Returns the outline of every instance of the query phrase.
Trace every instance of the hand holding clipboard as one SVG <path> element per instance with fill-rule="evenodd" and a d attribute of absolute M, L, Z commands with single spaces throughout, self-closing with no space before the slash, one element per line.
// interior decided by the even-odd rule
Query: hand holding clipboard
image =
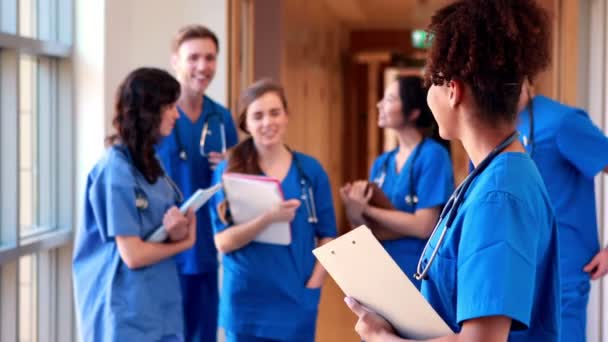
<path fill-rule="evenodd" d="M 199 189 L 192 195 L 181 205 L 179 209 L 182 214 L 186 214 L 187 210 L 192 209 L 194 213 L 201 208 L 214 194 L 222 188 L 221 184 L 217 184 L 207 189 Z M 168 233 L 163 225 L 161 225 L 149 236 L 146 239 L 147 242 L 161 242 L 165 241 L 168 237 Z"/>
<path fill-rule="evenodd" d="M 411 339 L 430 339 L 452 334 L 452 330 L 431 306 L 372 234 L 368 227 L 362 226 L 312 251 L 315 256 L 347 296 L 351 297 L 363 305 L 386 319 L 400 336 Z"/>

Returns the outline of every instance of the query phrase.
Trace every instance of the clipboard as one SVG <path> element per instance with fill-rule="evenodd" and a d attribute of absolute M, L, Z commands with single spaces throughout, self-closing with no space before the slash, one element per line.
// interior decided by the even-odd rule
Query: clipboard
<path fill-rule="evenodd" d="M 225 195 L 230 209 L 230 214 L 235 224 L 241 224 L 249 221 L 255 218 L 284 201 L 284 196 L 280 181 L 272 177 L 235 173 L 225 173 L 222 177 Z M 270 225 L 256 236 L 253 241 L 257 242 L 280 245 L 289 245 L 291 242 L 291 227 L 289 222 L 277 222 Z"/>
<path fill-rule="evenodd" d="M 199 189 L 194 193 L 181 205 L 179 209 L 182 214 L 185 214 L 189 208 L 192 208 L 194 212 L 198 211 L 212 196 L 222 188 L 222 184 L 218 184 L 206 189 Z M 146 242 L 163 242 L 168 238 L 168 234 L 163 225 L 162 225 L 146 238 Z"/>
<path fill-rule="evenodd" d="M 454 333 L 406 276 L 366 226 L 360 226 L 354 230 L 324 245 L 313 250 L 314 255 L 329 273 L 345 294 L 355 299 L 365 306 L 374 311 L 389 321 L 399 335 L 405 338 L 418 340 L 436 338 Z"/>
<path fill-rule="evenodd" d="M 365 214 L 363 214 L 363 219 L 365 224 L 373 233 L 376 238 L 380 240 L 394 240 L 403 238 L 403 235 L 395 232 L 386 227 L 380 222 Z M 381 188 L 375 182 L 368 182 L 365 191 L 372 191 L 372 197 L 370 198 L 369 205 L 383 209 L 392 210 L 396 210 L 392 203 Z"/>

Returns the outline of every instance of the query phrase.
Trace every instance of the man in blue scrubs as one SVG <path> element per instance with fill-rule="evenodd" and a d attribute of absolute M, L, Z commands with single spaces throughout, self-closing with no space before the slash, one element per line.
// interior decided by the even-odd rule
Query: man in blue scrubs
<path fill-rule="evenodd" d="M 600 247 L 598 236 L 594 187 L 594 178 L 599 172 L 608 170 L 608 139 L 583 110 L 567 106 L 542 96 L 532 96 L 532 87 L 525 81 L 520 102 L 520 121 L 518 127 L 522 141 L 535 162 L 544 180 L 554 208 L 558 226 L 560 247 L 561 301 L 561 341 L 585 341 L 586 325 L 586 312 L 590 287 L 590 279 L 598 279 L 605 275 L 608 270 L 608 250 Z"/>
<path fill-rule="evenodd" d="M 224 158 L 225 149 L 236 144 L 238 138 L 231 114 L 226 108 L 204 95 L 215 74 L 219 44 L 216 35 L 207 28 L 199 25 L 191 25 L 180 29 L 174 40 L 172 48 L 171 64 L 181 85 L 181 95 L 177 103 L 180 116 L 171 135 L 164 139 L 158 148 L 158 155 L 169 176 L 176 182 L 186 199 L 198 189 L 210 186 L 212 171 L 216 164 Z M 216 341 L 218 301 L 217 253 L 213 240 L 208 208 L 203 208 L 197 212 L 197 241 L 193 248 L 182 253 L 176 257 L 179 271 L 182 290 L 186 341 Z M 205 136 L 201 139 L 205 125 L 207 128 Z"/>

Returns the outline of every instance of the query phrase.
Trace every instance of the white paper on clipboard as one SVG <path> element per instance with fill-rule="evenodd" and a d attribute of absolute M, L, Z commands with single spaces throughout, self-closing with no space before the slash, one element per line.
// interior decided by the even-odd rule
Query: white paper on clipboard
<path fill-rule="evenodd" d="M 401 337 L 418 340 L 436 338 L 454 333 L 430 305 L 415 286 L 411 282 L 374 236 L 368 228 L 364 226 L 360 227 L 312 251 L 314 255 L 329 273 L 346 295 L 351 297 L 388 320 Z"/>
<path fill-rule="evenodd" d="M 280 182 L 276 179 L 269 177 L 235 173 L 225 173 L 222 177 L 225 195 L 229 205 L 232 218 L 236 224 L 245 223 L 255 218 L 284 201 L 284 197 Z M 291 242 L 291 227 L 289 222 L 277 222 L 270 225 L 260 233 L 253 241 L 280 245 L 289 245 Z"/>

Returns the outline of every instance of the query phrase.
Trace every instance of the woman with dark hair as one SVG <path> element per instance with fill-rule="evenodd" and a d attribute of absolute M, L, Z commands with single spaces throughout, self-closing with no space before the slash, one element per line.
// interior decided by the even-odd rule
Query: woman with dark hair
<path fill-rule="evenodd" d="M 196 239 L 196 221 L 193 213 L 181 214 L 175 205 L 182 200 L 179 191 L 166 175 L 155 155 L 155 146 L 162 137 L 170 134 L 178 115 L 175 104 L 180 92 L 180 85 L 167 71 L 151 68 L 140 68 L 130 73 L 118 89 L 113 123 L 116 133 L 106 139 L 107 151 L 87 177 L 83 222 L 77 233 L 73 262 L 73 273 L 79 331 L 82 341 L 183 341 L 183 330 L 180 288 L 176 265 L 172 256 L 191 247 Z M 164 243 L 146 242 L 146 238 L 163 224 L 170 238 Z"/>
<path fill-rule="evenodd" d="M 313 258 L 312 249 L 333 239 L 336 234 L 336 225 L 329 180 L 321 165 L 312 157 L 291 150 L 284 144 L 288 120 L 287 103 L 282 86 L 267 80 L 263 80 L 253 84 L 243 92 L 240 103 L 239 128 L 251 135 L 232 150 L 227 161 L 219 164 L 214 173 L 214 183 L 220 182 L 223 172 L 232 172 L 269 176 L 280 181 L 285 201 L 278 206 L 245 223 L 235 224 L 225 219 L 224 193 L 219 193 L 212 200 L 212 220 L 214 226 L 216 247 L 223 255 L 224 268 L 219 320 L 229 342 L 270 341 L 310 342 L 314 341 L 320 291 L 326 272 Z M 276 245 L 254 241 L 257 235 L 274 222 L 290 222 L 292 239 L 290 245 Z M 307 194 L 307 198 L 302 200 L 302 194 Z"/>
<path fill-rule="evenodd" d="M 369 202 L 373 195 L 373 188 L 368 186 L 368 181 L 359 181 L 346 184 L 341 190 L 341 195 L 350 223 L 355 226 L 367 224 L 381 241 L 383 246 L 404 272 L 419 289 L 420 282 L 414 279 L 415 267 L 426 240 L 430 235 L 437 220 L 442 207 L 447 201 L 454 188 L 452 167 L 449 155 L 445 148 L 431 138 L 425 137 L 423 131 L 432 127 L 435 123 L 431 112 L 426 102 L 426 90 L 420 77 L 412 76 L 404 76 L 394 81 L 386 88 L 383 99 L 378 103 L 379 115 L 378 126 L 395 130 L 399 143 L 398 147 L 379 156 L 375 161 L 371 169 L 369 181 L 375 183 L 388 198 L 394 208 L 382 208 Z"/>
<path fill-rule="evenodd" d="M 446 205 L 436 229 L 429 239 L 418 264 L 416 277 L 423 279 L 421 291 L 431 305 L 455 333 L 431 341 L 558 341 L 560 325 L 559 278 L 557 229 L 549 197 L 542 179 L 534 163 L 517 138 L 516 126 L 517 106 L 523 80 L 536 76 L 549 62 L 548 15 L 534 0 L 461 0 L 444 7 L 432 17 L 430 28 L 433 37 L 426 68 L 428 82 L 432 84 L 428 96 L 428 103 L 438 123 L 442 138 L 460 140 L 475 168 L 457 189 Z M 345 301 L 359 317 L 356 329 L 365 341 L 402 341 L 386 321 L 348 297 Z"/>

